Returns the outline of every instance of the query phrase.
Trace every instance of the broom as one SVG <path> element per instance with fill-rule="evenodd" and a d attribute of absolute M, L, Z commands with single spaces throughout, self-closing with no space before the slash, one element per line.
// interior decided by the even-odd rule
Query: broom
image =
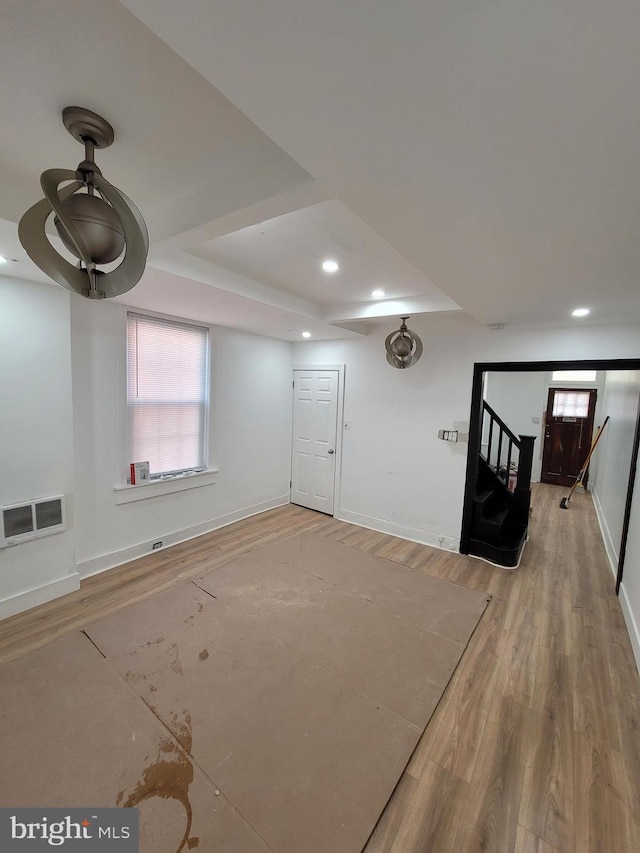
<path fill-rule="evenodd" d="M 571 498 L 574 492 L 579 485 L 583 485 L 583 481 L 586 475 L 590 459 L 606 426 L 610 416 L 607 416 L 604 422 L 597 432 L 583 466 L 578 475 L 578 476 L 567 497 L 561 498 L 560 507 L 564 509 L 568 509 Z"/>

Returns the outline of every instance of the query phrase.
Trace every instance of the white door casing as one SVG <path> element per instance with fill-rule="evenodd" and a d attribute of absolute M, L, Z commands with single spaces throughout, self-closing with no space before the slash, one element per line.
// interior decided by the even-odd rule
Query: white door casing
<path fill-rule="evenodd" d="M 339 369 L 294 369 L 293 432 L 291 502 L 332 515 L 334 511 L 334 499 L 339 452 L 338 443 Z"/>

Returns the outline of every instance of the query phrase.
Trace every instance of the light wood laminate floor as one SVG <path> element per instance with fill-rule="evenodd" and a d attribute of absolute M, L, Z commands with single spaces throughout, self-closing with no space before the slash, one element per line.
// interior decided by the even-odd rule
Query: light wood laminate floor
<path fill-rule="evenodd" d="M 366 848 L 366 853 L 591 853 L 633 853 L 640 850 L 640 682 L 590 497 L 575 495 L 567 512 L 558 506 L 564 490 L 549 485 L 534 488 L 530 538 L 520 568 L 511 571 L 351 525 L 293 505 L 276 509 L 85 580 L 79 591 L 0 623 L 0 662 L 18 656 L 90 621 L 269 543 L 303 531 L 313 531 L 424 572 L 493 594 L 492 598 L 449 685 Z"/>

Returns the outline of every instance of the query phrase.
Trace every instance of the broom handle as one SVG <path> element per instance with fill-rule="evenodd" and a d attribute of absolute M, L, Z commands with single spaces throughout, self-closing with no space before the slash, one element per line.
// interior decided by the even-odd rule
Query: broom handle
<path fill-rule="evenodd" d="M 569 499 L 585 475 L 589 464 L 590 459 L 609 420 L 609 416 L 607 415 L 603 424 L 598 430 L 595 438 L 592 443 L 590 450 L 574 484 L 571 489 L 569 496 Z"/>

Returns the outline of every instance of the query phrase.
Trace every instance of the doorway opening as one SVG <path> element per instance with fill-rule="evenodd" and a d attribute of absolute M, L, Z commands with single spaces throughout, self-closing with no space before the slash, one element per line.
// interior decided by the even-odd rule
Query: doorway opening
<path fill-rule="evenodd" d="M 590 360 L 478 363 L 474 365 L 466 478 L 460 549 L 462 553 L 470 553 L 470 543 L 472 531 L 473 507 L 477 476 L 478 460 L 482 446 L 482 429 L 484 398 L 483 392 L 489 373 L 549 373 L 553 371 L 640 371 L 640 359 L 595 359 Z M 631 442 L 629 467 L 619 485 L 625 496 L 618 553 L 616 591 L 618 593 L 624 570 L 624 563 L 640 439 L 640 399 L 635 404 L 633 421 L 635 425 Z M 568 414 L 568 407 L 565 414 L 556 416 L 571 418 L 578 415 Z M 567 383 L 569 390 L 575 391 L 574 383 Z M 566 387 L 560 382 L 555 382 L 557 388 Z M 583 422 L 583 440 L 585 426 Z"/>

